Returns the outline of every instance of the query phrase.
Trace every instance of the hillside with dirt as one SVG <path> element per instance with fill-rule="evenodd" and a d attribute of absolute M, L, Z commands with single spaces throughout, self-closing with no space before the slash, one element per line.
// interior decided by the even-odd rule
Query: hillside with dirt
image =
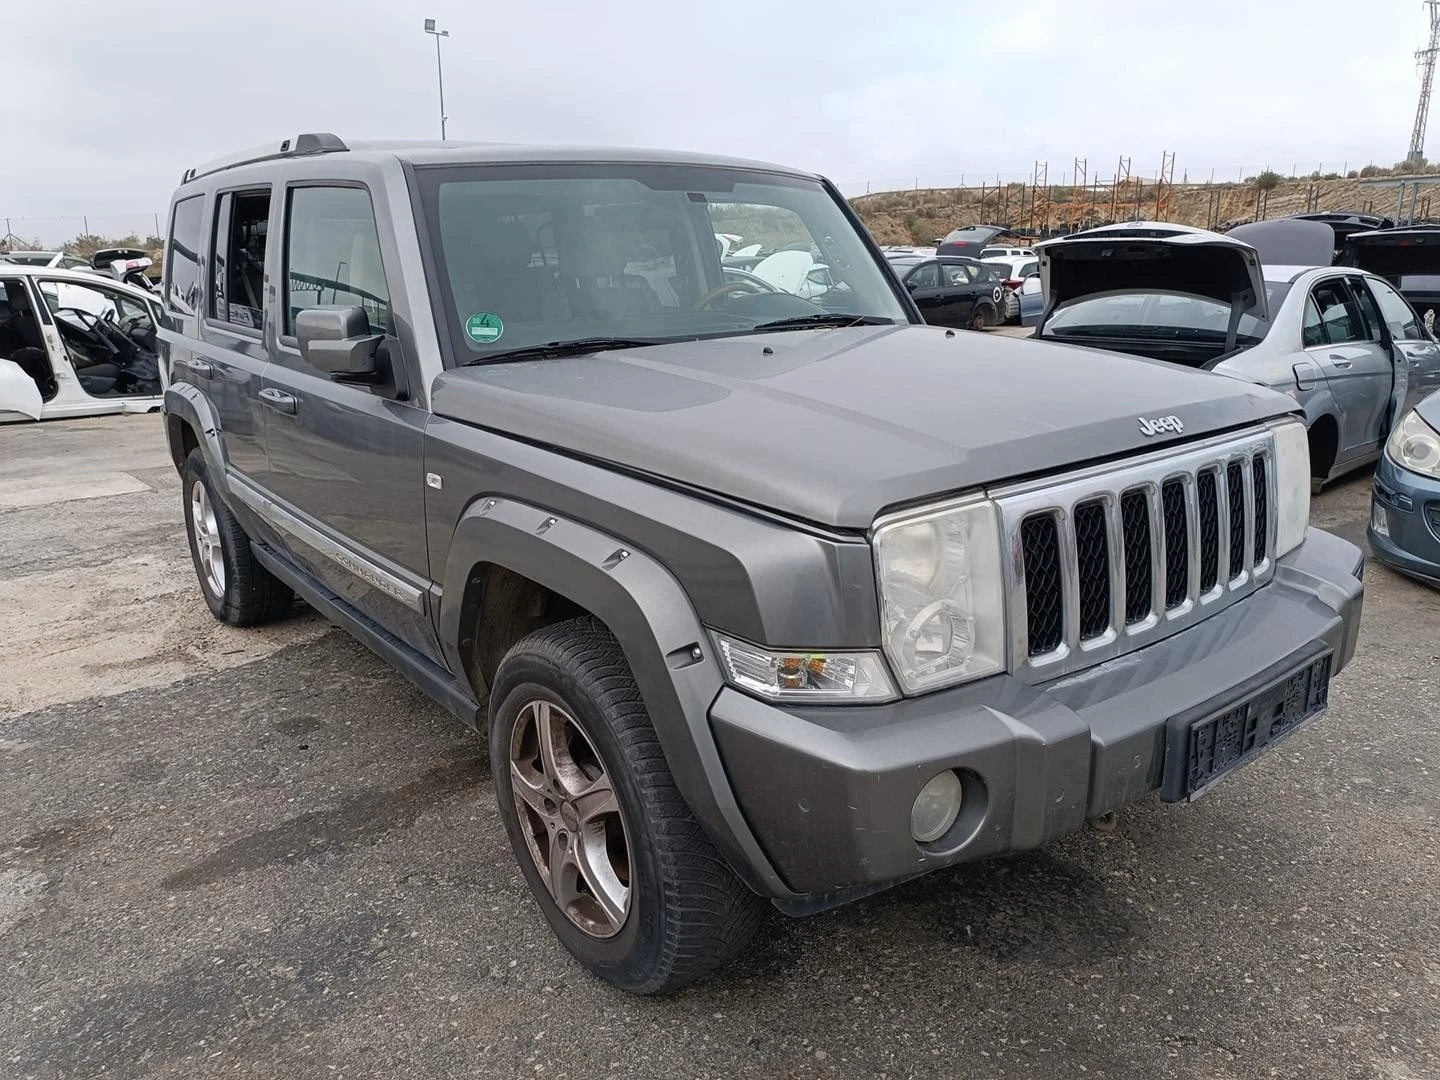
<path fill-rule="evenodd" d="M 953 228 L 976 224 L 1006 224 L 1023 233 L 1041 235 L 1125 220 L 1162 220 L 1205 228 L 1223 228 L 1244 222 L 1318 210 L 1364 212 L 1395 216 L 1397 190 L 1366 184 L 1356 178 L 1330 179 L 1280 179 L 1267 189 L 1255 183 L 1173 185 L 1166 194 L 1152 182 L 1131 181 L 1114 187 L 1107 185 L 1081 189 L 1055 186 L 1038 192 L 1021 183 L 983 188 L 949 188 L 877 193 L 852 199 L 853 205 L 880 244 L 929 244 Z M 1430 215 L 1430 197 L 1422 193 L 1414 209 L 1420 218 Z"/>

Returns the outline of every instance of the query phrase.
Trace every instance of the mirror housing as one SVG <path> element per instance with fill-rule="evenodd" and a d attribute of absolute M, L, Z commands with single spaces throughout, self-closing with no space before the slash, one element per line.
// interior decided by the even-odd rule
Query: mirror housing
<path fill-rule="evenodd" d="M 365 377 L 377 375 L 376 352 L 384 336 L 372 333 L 368 316 L 362 307 L 333 305 L 307 308 L 297 313 L 294 328 L 299 350 L 305 361 L 313 367 L 334 377 Z"/>

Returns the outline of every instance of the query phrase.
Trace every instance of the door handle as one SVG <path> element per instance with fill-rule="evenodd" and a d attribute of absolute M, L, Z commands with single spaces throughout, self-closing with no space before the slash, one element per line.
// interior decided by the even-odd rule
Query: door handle
<path fill-rule="evenodd" d="M 1352 366 L 1353 361 L 1340 354 L 1330 353 L 1329 358 L 1337 367 L 1348 368 Z"/>
<path fill-rule="evenodd" d="M 214 365 L 210 362 L 205 360 L 192 357 L 184 361 L 185 366 L 194 374 L 207 379 L 212 377 L 214 373 Z"/>
<path fill-rule="evenodd" d="M 259 392 L 258 397 L 265 406 L 275 411 L 287 414 L 295 414 L 297 410 L 297 400 L 294 396 L 274 388 L 265 388 Z"/>

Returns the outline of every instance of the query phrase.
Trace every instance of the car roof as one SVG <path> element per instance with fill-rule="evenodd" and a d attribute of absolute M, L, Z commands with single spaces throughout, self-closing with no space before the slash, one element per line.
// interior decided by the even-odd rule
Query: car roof
<path fill-rule="evenodd" d="M 53 257 L 64 254 L 62 251 L 56 250 L 23 249 L 17 249 L 0 252 L 0 257 L 13 256 L 42 256 Z"/>
<path fill-rule="evenodd" d="M 753 160 L 681 151 L 628 147 L 532 145 L 513 143 L 419 140 L 343 140 L 330 133 L 309 133 L 239 151 L 186 170 L 182 177 L 181 186 L 214 173 L 274 161 L 279 162 L 331 154 L 344 154 L 348 160 L 397 160 L 416 165 L 591 163 L 595 164 L 668 164 L 762 171 L 819 180 L 818 174 L 777 164 Z"/>
<path fill-rule="evenodd" d="M 0 273 L 7 277 L 41 277 L 45 279 L 91 286 L 100 283 L 128 295 L 153 301 L 159 301 L 156 294 L 118 280 L 103 272 L 65 269 L 31 265 L 0 263 Z"/>

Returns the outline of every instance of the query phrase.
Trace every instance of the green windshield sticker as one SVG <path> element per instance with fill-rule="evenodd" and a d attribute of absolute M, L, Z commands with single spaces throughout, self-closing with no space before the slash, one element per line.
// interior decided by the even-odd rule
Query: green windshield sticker
<path fill-rule="evenodd" d="M 502 336 L 503 330 L 503 323 L 500 317 L 487 311 L 470 315 L 465 324 L 465 334 L 472 341 L 478 344 L 486 344 L 494 342 Z"/>

